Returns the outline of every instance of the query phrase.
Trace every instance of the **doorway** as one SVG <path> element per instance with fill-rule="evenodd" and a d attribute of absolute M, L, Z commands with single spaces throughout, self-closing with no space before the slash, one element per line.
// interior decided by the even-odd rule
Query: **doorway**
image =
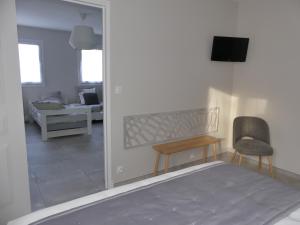
<path fill-rule="evenodd" d="M 16 0 L 17 12 L 20 66 L 22 85 L 28 163 L 29 167 L 29 178 L 31 198 L 31 205 L 33 211 L 90 194 L 101 191 L 110 186 L 109 165 L 107 150 L 107 106 L 107 64 L 106 39 L 104 19 L 107 10 L 103 6 L 84 4 L 80 1 L 47 0 Z M 69 38 L 73 29 L 77 25 L 91 26 L 94 30 L 97 38 L 97 48 L 90 50 L 79 50 L 70 48 Z M 36 15 L 29 10 L 40 11 L 39 7 L 47 10 L 42 13 L 44 21 L 27 18 Z M 63 12 L 65 19 L 59 22 L 59 10 Z M 78 20 L 72 18 L 71 13 L 75 8 Z M 100 29 L 92 26 L 97 26 L 93 21 L 99 21 Z M 52 6 L 54 11 L 48 12 L 50 16 L 47 22 L 47 11 L 51 11 Z M 33 21 L 39 21 L 37 25 Z M 100 64 L 101 68 L 97 68 Z"/>

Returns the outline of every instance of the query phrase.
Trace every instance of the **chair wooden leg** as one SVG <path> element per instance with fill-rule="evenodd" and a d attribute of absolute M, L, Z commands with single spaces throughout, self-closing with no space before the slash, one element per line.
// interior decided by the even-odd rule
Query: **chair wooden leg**
<path fill-rule="evenodd" d="M 234 162 L 237 155 L 237 152 L 236 149 L 232 157 L 231 162 Z"/>
<path fill-rule="evenodd" d="M 242 164 L 243 156 L 241 153 L 239 156 L 239 166 Z"/>
<path fill-rule="evenodd" d="M 262 156 L 259 156 L 258 170 L 261 172 L 262 170 Z"/>
<path fill-rule="evenodd" d="M 273 170 L 272 156 L 269 156 L 268 159 L 269 168 L 269 172 L 271 177 L 274 177 Z"/>
<path fill-rule="evenodd" d="M 165 155 L 164 163 L 165 161 L 164 168 L 164 172 L 167 173 L 169 169 L 169 163 L 170 155 Z"/>
<path fill-rule="evenodd" d="M 153 174 L 153 176 L 157 176 L 158 172 L 158 170 L 160 159 L 160 155 L 161 155 L 158 151 L 157 153 L 155 163 Z"/>

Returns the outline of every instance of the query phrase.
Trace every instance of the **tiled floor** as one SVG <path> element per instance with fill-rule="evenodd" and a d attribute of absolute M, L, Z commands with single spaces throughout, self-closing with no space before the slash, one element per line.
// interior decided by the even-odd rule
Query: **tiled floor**
<path fill-rule="evenodd" d="M 80 197 L 103 190 L 105 189 L 104 172 L 104 160 L 103 127 L 102 123 L 93 123 L 93 133 L 91 136 L 85 135 L 81 135 L 50 139 L 46 142 L 41 142 L 40 129 L 36 124 L 26 124 L 26 136 L 29 167 L 31 200 L 33 211 Z"/>

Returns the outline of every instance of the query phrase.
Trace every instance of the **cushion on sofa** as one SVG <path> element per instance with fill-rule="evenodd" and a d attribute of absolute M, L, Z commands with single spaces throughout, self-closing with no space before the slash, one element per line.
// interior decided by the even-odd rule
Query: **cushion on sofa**
<path fill-rule="evenodd" d="M 80 99 L 80 103 L 83 104 L 85 104 L 85 99 L 83 95 L 86 93 L 96 93 L 96 88 L 87 88 L 85 89 L 81 89 L 81 90 L 78 94 Z"/>
<path fill-rule="evenodd" d="M 95 93 L 99 96 L 98 97 L 99 102 L 102 102 L 103 101 L 102 94 L 102 83 L 98 83 L 100 84 L 82 84 L 76 87 L 76 91 L 78 94 L 82 92 L 86 92 L 86 90 L 91 90 L 91 89 L 95 90 L 92 92 Z M 79 101 L 81 104 L 85 104 L 83 102 Z M 80 101 L 80 97 L 79 95 L 79 99 Z"/>
<path fill-rule="evenodd" d="M 95 105 L 99 104 L 99 100 L 98 97 L 96 93 L 83 93 L 83 97 L 85 102 L 85 105 Z"/>

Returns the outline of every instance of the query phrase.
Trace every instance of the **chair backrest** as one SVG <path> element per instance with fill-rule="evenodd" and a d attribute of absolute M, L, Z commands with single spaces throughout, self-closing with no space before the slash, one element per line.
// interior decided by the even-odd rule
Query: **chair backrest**
<path fill-rule="evenodd" d="M 269 127 L 265 120 L 255 117 L 251 117 L 241 116 L 243 117 L 239 117 L 235 118 L 233 125 L 233 146 L 235 146 L 236 142 L 243 138 L 244 137 L 250 137 L 254 139 L 262 141 L 268 144 L 270 144 L 270 140 Z"/>

